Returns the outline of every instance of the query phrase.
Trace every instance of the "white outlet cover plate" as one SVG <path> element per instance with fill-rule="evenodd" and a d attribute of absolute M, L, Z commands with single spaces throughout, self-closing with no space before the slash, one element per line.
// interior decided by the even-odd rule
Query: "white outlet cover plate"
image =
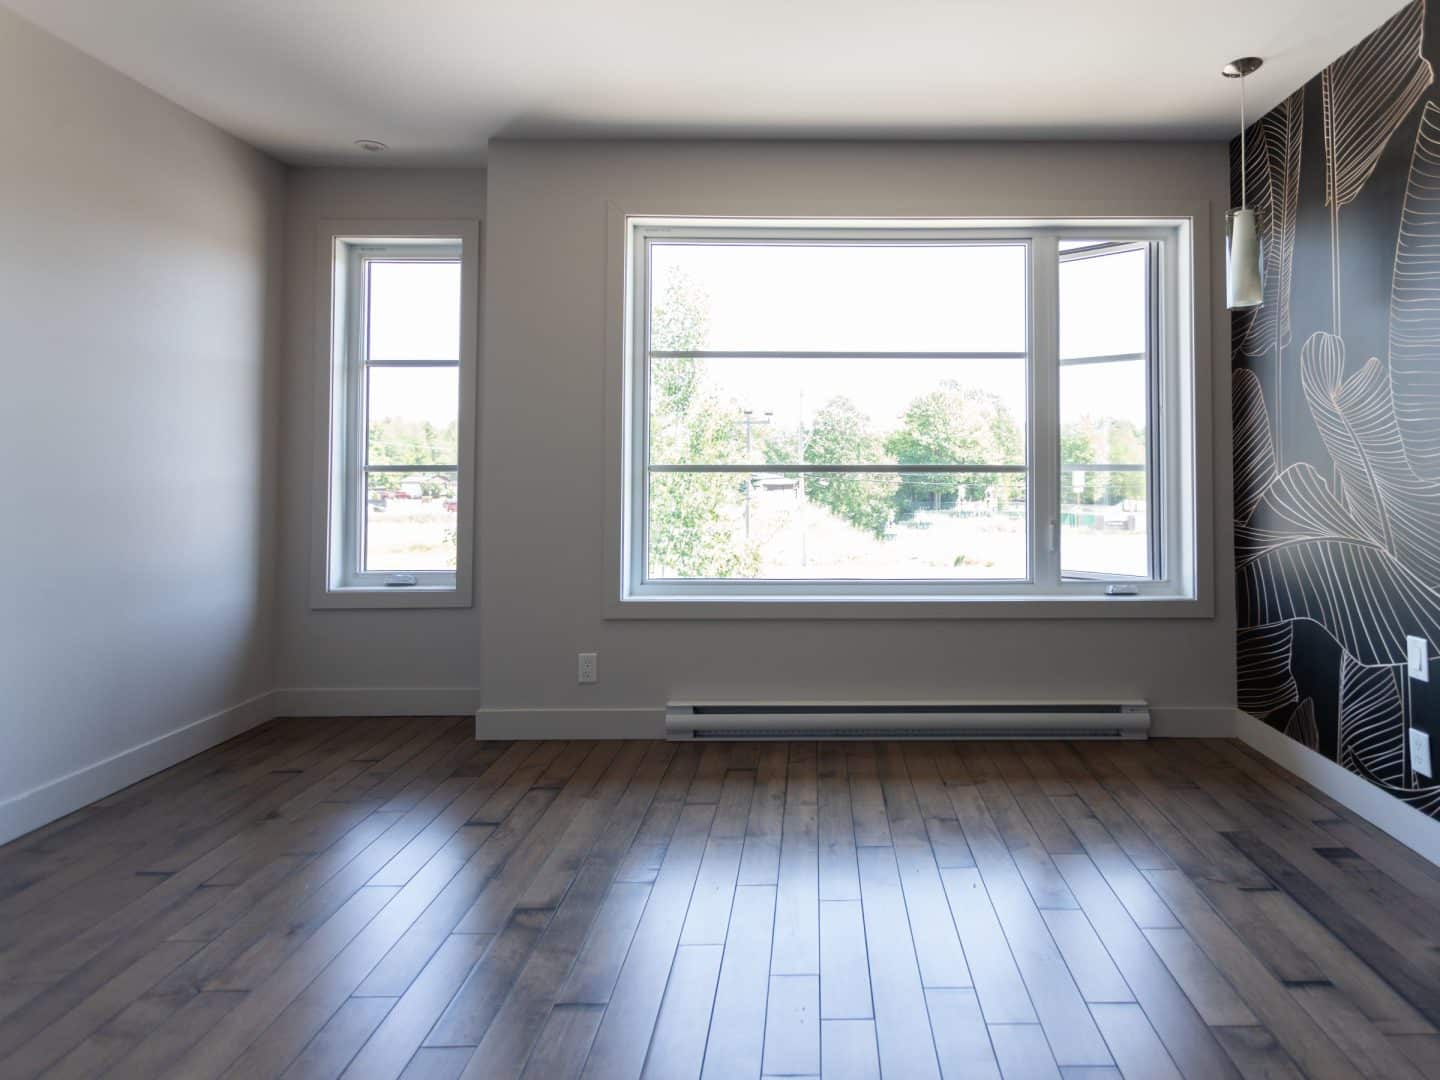
<path fill-rule="evenodd" d="M 1407 636 L 1408 673 L 1411 678 L 1428 682 L 1428 642 L 1425 638 L 1414 636 Z"/>
<path fill-rule="evenodd" d="M 1413 727 L 1408 729 L 1411 764 L 1411 770 L 1427 777 L 1433 776 L 1431 759 L 1429 734 Z"/>

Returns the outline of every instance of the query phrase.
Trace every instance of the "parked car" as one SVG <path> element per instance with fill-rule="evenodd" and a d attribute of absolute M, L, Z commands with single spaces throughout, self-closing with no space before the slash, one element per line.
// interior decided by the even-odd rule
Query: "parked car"
<path fill-rule="evenodd" d="M 1103 516 L 1104 528 L 1109 529 L 1133 531 L 1136 525 L 1135 515 L 1117 506 L 1113 506 L 1106 509 Z"/>

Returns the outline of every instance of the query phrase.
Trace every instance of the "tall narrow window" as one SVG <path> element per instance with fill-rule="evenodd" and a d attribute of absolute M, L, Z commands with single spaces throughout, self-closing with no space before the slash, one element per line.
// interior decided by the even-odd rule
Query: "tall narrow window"
<path fill-rule="evenodd" d="M 334 363 L 333 367 L 329 585 L 331 590 L 454 590 L 461 544 L 461 449 L 465 255 L 461 239 L 429 238 L 336 240 Z"/>
<path fill-rule="evenodd" d="M 1160 296 L 1179 297 L 1180 225 L 1121 223 L 1094 231 L 1057 223 L 1010 226 L 755 225 L 632 220 L 627 523 L 623 597 L 630 599 L 1186 596 L 1191 585 L 1166 547 L 1189 547 L 1161 508 L 1167 491 L 1183 501 L 1194 483 L 1181 454 L 1163 455 L 1162 388 L 1178 389 L 1190 376 Z"/>

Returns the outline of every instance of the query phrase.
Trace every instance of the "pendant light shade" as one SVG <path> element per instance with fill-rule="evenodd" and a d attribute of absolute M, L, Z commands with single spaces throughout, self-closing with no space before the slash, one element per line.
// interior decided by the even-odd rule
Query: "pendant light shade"
<path fill-rule="evenodd" d="M 1229 210 L 1226 215 L 1226 281 L 1227 307 L 1232 311 L 1260 306 L 1263 301 L 1262 257 L 1254 210 L 1242 207 Z"/>
<path fill-rule="evenodd" d="M 1226 284 L 1227 306 L 1231 311 L 1259 307 L 1263 302 L 1263 257 L 1255 212 L 1246 206 L 1246 156 L 1245 77 L 1259 69 L 1263 61 L 1257 57 L 1244 57 L 1231 62 L 1221 72 L 1226 77 L 1240 80 L 1241 94 L 1240 145 L 1240 176 L 1241 198 L 1240 207 L 1228 210 L 1226 218 Z"/>

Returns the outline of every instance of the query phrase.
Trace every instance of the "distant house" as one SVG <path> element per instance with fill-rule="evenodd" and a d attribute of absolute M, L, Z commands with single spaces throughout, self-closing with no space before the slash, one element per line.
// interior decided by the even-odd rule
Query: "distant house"
<path fill-rule="evenodd" d="M 753 490 L 766 492 L 773 491 L 797 491 L 800 483 L 799 478 L 775 473 L 755 473 L 750 475 L 750 483 Z"/>

